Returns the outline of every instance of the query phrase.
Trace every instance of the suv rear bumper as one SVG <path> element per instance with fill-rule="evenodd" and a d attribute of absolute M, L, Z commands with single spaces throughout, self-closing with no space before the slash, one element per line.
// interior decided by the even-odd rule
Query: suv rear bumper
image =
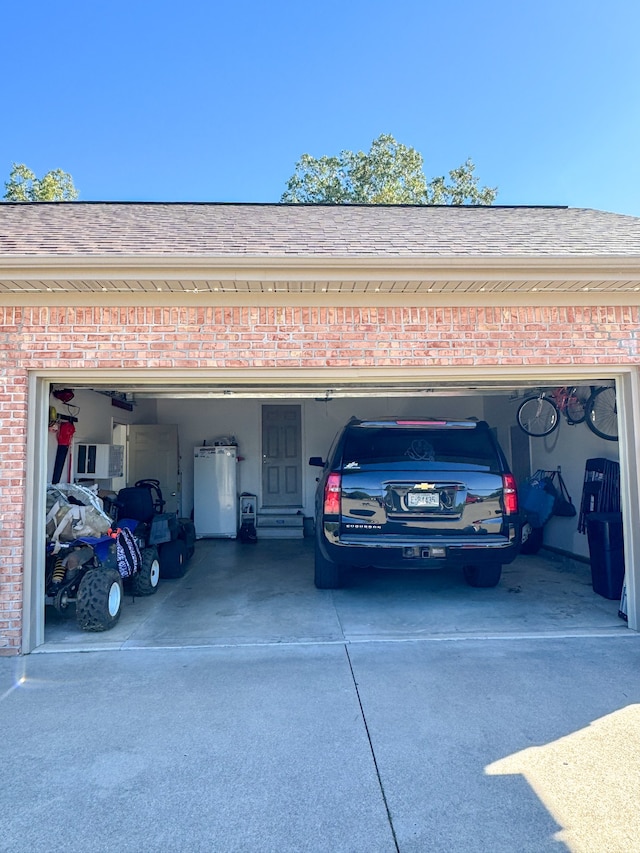
<path fill-rule="evenodd" d="M 485 536 L 461 541 L 460 537 L 438 537 L 418 541 L 414 539 L 400 540 L 395 537 L 387 543 L 379 540 L 366 542 L 358 541 L 350 537 L 343 537 L 337 542 L 330 542 L 322 533 L 318 537 L 318 544 L 325 557 L 336 563 L 360 568 L 409 569 L 435 569 L 468 565 L 495 564 L 505 565 L 512 562 L 518 555 L 520 548 L 520 534 L 518 525 L 512 525 L 509 538 L 502 536 Z"/>

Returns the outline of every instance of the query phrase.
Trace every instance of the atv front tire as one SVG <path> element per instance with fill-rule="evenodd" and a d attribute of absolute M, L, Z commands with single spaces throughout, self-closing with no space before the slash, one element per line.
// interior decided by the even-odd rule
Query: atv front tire
<path fill-rule="evenodd" d="M 121 613 L 123 593 L 122 579 L 117 571 L 112 569 L 96 568 L 86 572 L 79 586 L 76 602 L 76 618 L 78 626 L 83 630 L 97 632 L 111 629 L 119 620 Z"/>
<path fill-rule="evenodd" d="M 158 550 L 155 546 L 143 549 L 141 553 L 142 559 L 140 570 L 131 577 L 131 590 L 134 595 L 143 596 L 153 595 L 157 590 L 160 577 L 160 564 L 159 559 Z"/>

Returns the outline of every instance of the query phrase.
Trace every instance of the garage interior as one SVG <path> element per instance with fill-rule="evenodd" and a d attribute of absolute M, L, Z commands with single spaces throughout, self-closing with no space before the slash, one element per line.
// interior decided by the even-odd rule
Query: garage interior
<path fill-rule="evenodd" d="M 105 633 L 88 633 L 47 605 L 35 618 L 43 622 L 42 641 L 35 651 L 306 642 L 354 642 L 374 637 L 390 639 L 613 633 L 626 630 L 627 622 L 619 616 L 620 601 L 593 592 L 588 537 L 579 524 L 588 460 L 601 459 L 620 464 L 620 443 L 601 439 L 584 424 L 571 424 L 562 416 L 558 428 L 546 437 L 528 437 L 515 421 L 519 404 L 528 396 L 560 386 L 577 386 L 587 395 L 590 388 L 615 384 L 617 376 L 484 376 L 473 387 L 467 378 L 413 376 L 360 381 L 357 375 L 327 378 L 329 371 L 301 382 L 294 374 L 258 384 L 246 376 L 214 382 L 170 381 L 147 370 L 143 378 L 111 377 L 109 382 L 71 376 L 47 382 L 49 392 L 71 389 L 74 397 L 66 403 L 53 396 L 48 399 L 58 416 L 73 418 L 75 432 L 62 477 L 114 491 L 143 478 L 160 479 L 167 511 L 198 519 L 198 507 L 194 507 L 194 452 L 198 447 L 234 444 L 237 448 L 237 495 L 256 496 L 257 543 L 247 543 L 226 534 L 199 538 L 184 578 L 161 580 L 155 595 L 125 599 L 119 624 Z M 320 592 L 314 588 L 312 522 L 317 469 L 307 465 L 310 456 L 325 456 L 336 433 L 351 416 L 370 417 L 389 415 L 482 419 L 493 427 L 520 486 L 536 471 L 560 471 L 576 508 L 575 517 L 552 516 L 544 525 L 542 548 L 504 567 L 501 583 L 494 589 L 472 589 L 455 572 L 365 572 L 354 575 L 346 589 Z M 79 445 L 123 446 L 123 477 L 87 479 L 76 472 Z M 270 415 L 276 418 L 275 430 L 291 438 L 297 459 L 292 476 L 271 467 L 268 449 Z M 46 482 L 50 483 L 57 449 L 56 434 L 50 430 L 46 439 Z"/>

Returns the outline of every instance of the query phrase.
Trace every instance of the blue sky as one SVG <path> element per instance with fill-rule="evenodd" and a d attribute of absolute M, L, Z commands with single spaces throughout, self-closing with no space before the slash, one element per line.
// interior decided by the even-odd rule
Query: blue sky
<path fill-rule="evenodd" d="M 14 162 L 24 162 L 40 176 L 55 167 L 71 173 L 83 200 L 233 201 L 277 202 L 301 154 L 337 154 L 341 149 L 367 150 L 375 137 L 385 132 L 423 153 L 427 177 L 444 174 L 471 156 L 482 184 L 499 187 L 497 204 L 558 204 L 596 208 L 640 216 L 640 3 L 634 0 L 394 0 L 302 2 L 119 0 L 99 3 L 27 0 L 3 5 L 0 62 L 3 101 L 0 131 L 0 187 Z"/>

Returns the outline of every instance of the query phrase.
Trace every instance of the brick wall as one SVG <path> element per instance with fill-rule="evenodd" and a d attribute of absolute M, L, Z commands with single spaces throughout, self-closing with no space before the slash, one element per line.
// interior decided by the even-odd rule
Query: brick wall
<path fill-rule="evenodd" d="M 51 368 L 256 368 L 292 368 L 401 366 L 638 364 L 639 308 L 633 307 L 454 307 L 450 308 L 404 307 L 357 308 L 215 307 L 24 307 L 0 308 L 0 449 L 0 651 L 16 651 L 20 648 L 24 510 L 27 371 Z"/>

